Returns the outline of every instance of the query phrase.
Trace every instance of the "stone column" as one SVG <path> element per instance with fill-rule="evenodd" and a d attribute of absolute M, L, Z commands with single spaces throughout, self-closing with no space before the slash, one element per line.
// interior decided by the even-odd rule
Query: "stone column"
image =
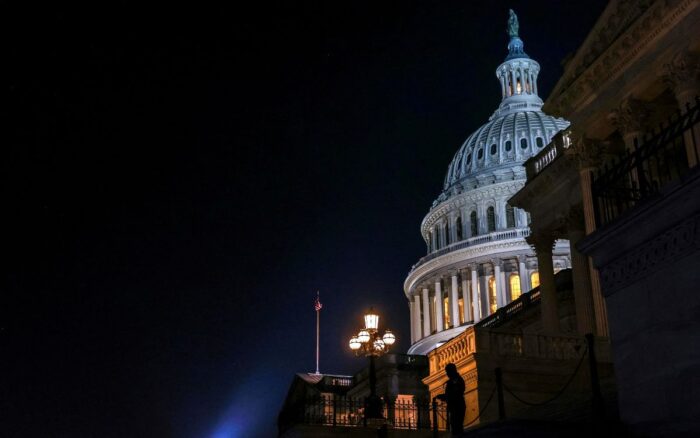
<path fill-rule="evenodd" d="M 473 264 L 470 265 L 471 277 L 471 289 L 472 301 L 473 319 L 473 323 L 477 323 L 481 318 L 480 304 L 477 273 L 478 265 Z"/>
<path fill-rule="evenodd" d="M 441 281 L 439 277 L 435 282 L 435 286 L 436 318 L 436 331 L 440 332 L 444 330 L 443 305 L 443 299 L 441 285 Z"/>
<path fill-rule="evenodd" d="M 429 289 L 423 288 L 422 292 L 423 308 L 423 337 L 430 336 L 431 332 L 431 323 L 430 318 L 431 320 L 430 304 Z"/>
<path fill-rule="evenodd" d="M 449 222 L 450 242 L 454 243 L 458 241 L 457 237 L 456 222 L 456 216 L 453 212 L 449 217 Z"/>
<path fill-rule="evenodd" d="M 437 249 L 437 243 L 436 228 L 434 225 L 430 230 L 431 245 L 432 251 L 436 251 Z"/>
<path fill-rule="evenodd" d="M 502 90 L 502 98 L 505 98 L 506 96 L 506 89 L 503 75 L 501 75 L 500 78 L 500 83 Z"/>
<path fill-rule="evenodd" d="M 682 114 L 685 113 L 689 108 L 695 104 L 696 98 L 700 93 L 700 60 L 696 57 L 691 56 L 689 53 L 680 53 L 668 64 L 664 65 L 666 72 L 665 81 L 674 94 Z M 696 124 L 693 130 L 687 130 L 684 135 L 684 139 L 688 163 L 690 168 L 694 167 L 698 164 L 698 160 L 700 153 L 700 127 Z"/>
<path fill-rule="evenodd" d="M 410 330 L 411 344 L 415 343 L 416 338 L 415 331 L 415 311 L 413 303 L 414 302 L 409 299 L 409 303 L 410 323 Z"/>
<path fill-rule="evenodd" d="M 506 228 L 506 222 L 505 213 L 506 201 L 502 199 L 498 199 L 496 202 L 494 211 L 496 216 L 496 230 L 502 230 Z"/>
<path fill-rule="evenodd" d="M 470 321 L 473 317 L 473 313 L 471 311 L 471 302 L 469 298 L 469 291 L 467 278 L 466 271 L 463 270 L 461 273 L 462 282 L 462 292 L 464 315 L 464 322 Z"/>
<path fill-rule="evenodd" d="M 583 223 L 586 234 L 591 234 L 596 228 L 594 204 L 591 188 L 592 172 L 602 162 L 601 157 L 604 151 L 599 143 L 585 137 L 579 133 L 574 132 L 569 151 L 575 154 L 578 160 L 579 172 L 579 179 L 582 198 L 582 207 Z M 606 304 L 602 292 L 597 270 L 593 267 L 592 260 L 588 257 L 588 270 L 594 311 L 595 333 L 599 336 L 609 336 Z"/>
<path fill-rule="evenodd" d="M 580 214 L 575 214 L 570 217 L 567 227 L 569 236 L 572 265 L 573 291 L 575 303 L 577 327 L 579 333 L 584 335 L 590 333 L 594 333 L 594 315 L 592 295 L 587 257 L 579 252 L 576 247 L 576 244 L 585 237 L 584 225 Z"/>
<path fill-rule="evenodd" d="M 512 84 L 511 91 L 511 95 L 516 95 L 517 93 L 517 86 L 515 70 L 513 68 L 510 73 Z"/>
<path fill-rule="evenodd" d="M 501 272 L 503 267 L 503 263 L 501 259 L 491 259 L 494 271 L 494 276 L 496 291 L 497 307 L 500 308 L 504 306 L 506 301 L 504 299 L 505 295 L 501 283 Z"/>
<path fill-rule="evenodd" d="M 540 282 L 541 314 L 544 333 L 555 333 L 559 332 L 559 320 L 557 306 L 557 298 L 553 267 L 552 250 L 555 240 L 553 235 L 543 232 L 531 235 L 527 240 L 530 244 L 534 246 L 538 261 L 538 267 Z"/>
<path fill-rule="evenodd" d="M 421 333 L 421 308 L 420 310 L 421 305 L 420 301 L 421 299 L 420 294 L 416 294 L 413 298 L 414 298 L 413 304 L 414 314 L 413 326 L 414 338 L 414 343 L 422 338 Z"/>
<path fill-rule="evenodd" d="M 530 279 L 527 274 L 527 266 L 525 263 L 527 259 L 527 255 L 518 255 L 518 274 L 520 277 L 520 293 L 523 294 L 526 292 L 530 292 Z"/>
<path fill-rule="evenodd" d="M 458 284 L 458 277 L 456 272 L 452 274 L 451 281 L 450 298 L 451 320 L 453 327 L 458 327 L 460 324 L 459 305 L 458 301 L 459 297 Z"/>

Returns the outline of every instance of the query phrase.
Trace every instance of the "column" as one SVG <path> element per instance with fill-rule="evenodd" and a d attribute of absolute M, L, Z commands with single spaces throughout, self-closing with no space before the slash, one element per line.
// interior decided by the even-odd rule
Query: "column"
<path fill-rule="evenodd" d="M 414 300 L 413 303 L 414 313 L 415 317 L 413 321 L 414 342 L 416 342 L 422 338 L 421 333 L 421 321 L 420 314 L 421 316 L 420 302 L 421 298 L 419 293 L 413 296 Z"/>
<path fill-rule="evenodd" d="M 506 228 L 506 222 L 505 213 L 506 201 L 503 199 L 498 199 L 495 204 L 496 224 L 496 230 L 502 230 Z"/>
<path fill-rule="evenodd" d="M 431 315 L 430 308 L 429 289 L 423 288 L 422 292 L 423 308 L 423 337 L 430 336 L 431 332 L 430 327 L 431 326 L 430 315 Z"/>
<path fill-rule="evenodd" d="M 503 262 L 501 262 L 500 283 L 500 291 L 502 291 L 502 298 L 504 305 L 508 304 L 509 300 L 508 295 L 508 291 L 506 283 L 506 275 L 504 267 Z"/>
<path fill-rule="evenodd" d="M 515 71 L 513 68 L 510 73 L 512 83 L 511 92 L 512 94 L 510 95 L 515 95 L 517 94 L 517 90 L 516 79 Z"/>
<path fill-rule="evenodd" d="M 435 299 L 436 307 L 436 331 L 440 332 L 444 330 L 443 305 L 443 298 L 442 296 L 441 281 L 439 277 L 435 282 L 435 293 L 436 301 Z"/>
<path fill-rule="evenodd" d="M 689 107 L 695 104 L 695 99 L 700 92 L 700 60 L 696 57 L 691 56 L 689 53 L 680 53 L 668 64 L 665 65 L 666 73 L 665 80 L 675 95 L 679 107 L 682 114 L 686 113 Z M 700 127 L 696 124 L 693 130 L 687 130 L 684 134 L 684 139 L 688 163 L 690 168 L 695 167 L 698 163 L 700 152 Z"/>
<path fill-rule="evenodd" d="M 494 271 L 494 276 L 496 291 L 497 307 L 500 308 L 504 306 L 505 304 L 503 289 L 500 281 L 503 264 L 502 259 L 491 259 Z"/>
<path fill-rule="evenodd" d="M 413 301 L 409 299 L 410 324 L 410 328 L 411 344 L 415 343 L 416 338 L 415 329 L 415 317 L 416 317 L 414 308 Z"/>
<path fill-rule="evenodd" d="M 579 333 L 584 335 L 588 333 L 594 333 L 594 315 L 592 293 L 588 268 L 588 261 L 587 257 L 579 252 L 575 245 L 586 236 L 583 230 L 583 225 L 580 215 L 575 215 L 568 225 L 572 265 L 573 292 L 575 303 L 577 327 Z M 572 223 L 575 221 L 579 223 Z"/>
<path fill-rule="evenodd" d="M 434 225 L 430 230 L 431 245 L 432 251 L 433 251 L 437 250 L 437 246 L 436 229 Z"/>
<path fill-rule="evenodd" d="M 457 328 L 460 324 L 459 305 L 458 298 L 459 300 L 458 279 L 457 272 L 453 272 L 451 279 L 450 300 L 451 318 L 452 326 Z"/>
<path fill-rule="evenodd" d="M 453 243 L 457 242 L 456 218 L 455 214 L 450 214 L 448 221 L 449 224 L 450 242 Z"/>
<path fill-rule="evenodd" d="M 478 283 L 477 272 L 478 266 L 475 264 L 470 265 L 471 277 L 471 289 L 472 301 L 473 319 L 473 323 L 476 324 L 481 319 L 480 316 L 481 314 L 479 302 L 480 302 L 479 297 Z"/>
<path fill-rule="evenodd" d="M 498 78 L 500 79 L 500 83 L 502 90 L 502 98 L 506 97 L 506 89 L 504 81 L 504 76 L 502 75 Z"/>
<path fill-rule="evenodd" d="M 473 319 L 473 313 L 471 309 L 471 302 L 469 298 L 469 291 L 467 278 L 466 271 L 463 270 L 461 273 L 462 283 L 462 292 L 464 312 L 464 323 Z"/>
<path fill-rule="evenodd" d="M 557 299 L 553 268 L 552 251 L 555 238 L 550 234 L 541 232 L 532 235 L 527 239 L 530 244 L 534 246 L 538 261 L 538 268 L 540 280 L 541 310 L 543 329 L 545 333 L 554 333 L 559 332 L 559 320 L 557 306 Z"/>
<path fill-rule="evenodd" d="M 529 278 L 527 273 L 526 262 L 526 256 L 521 254 L 518 258 L 519 274 L 521 290 L 521 293 L 525 293 L 530 291 L 531 287 L 529 282 Z"/>

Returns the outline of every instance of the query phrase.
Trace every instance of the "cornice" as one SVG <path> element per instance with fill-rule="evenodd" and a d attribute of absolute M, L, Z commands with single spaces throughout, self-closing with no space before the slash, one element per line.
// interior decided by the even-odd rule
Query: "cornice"
<path fill-rule="evenodd" d="M 498 253 L 505 251 L 513 252 L 520 251 L 531 251 L 530 245 L 522 238 L 514 238 L 514 239 L 491 242 L 462 249 L 453 251 L 424 263 L 409 273 L 407 278 L 404 283 L 404 290 L 407 297 L 410 298 L 411 292 L 419 283 L 427 277 L 434 275 L 436 271 L 456 263 L 460 263 L 465 266 L 482 260 L 486 261 Z"/>
<path fill-rule="evenodd" d="M 627 66 L 653 41 L 671 29 L 690 9 L 698 0 L 681 0 L 679 1 L 645 1 L 637 3 L 637 10 L 630 7 L 636 2 L 626 1 L 618 2 L 618 11 L 609 15 L 606 21 L 596 27 L 591 33 L 575 58 L 565 72 L 545 106 L 546 111 L 558 115 L 565 115 L 571 119 L 571 114 L 587 103 L 583 101 L 598 94 L 602 87 L 618 77 Z M 615 37 L 610 37 L 621 27 L 620 20 L 625 21 L 628 25 L 622 33 Z M 622 17 L 626 14 L 631 21 Z"/>

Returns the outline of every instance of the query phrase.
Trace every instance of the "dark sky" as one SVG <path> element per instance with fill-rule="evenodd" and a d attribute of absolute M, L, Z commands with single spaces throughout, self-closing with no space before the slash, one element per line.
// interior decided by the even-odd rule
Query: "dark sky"
<path fill-rule="evenodd" d="M 256 6 L 169 2 L 159 6 L 125 2 L 7 6 L 3 7 L 3 124 L 8 135 L 2 143 L 3 263 L 0 297 L 0 426 L 7 437 L 274 437 L 275 419 L 294 372 L 314 370 L 315 317 L 312 304 L 317 288 L 322 298 L 321 372 L 352 374 L 365 364 L 348 353 L 347 338 L 360 327 L 362 311 L 373 304 L 400 339 L 396 351 L 404 352 L 409 344 L 408 311 L 402 289 L 404 276 L 425 250 L 418 228 L 439 190 L 449 161 L 461 144 L 497 108 L 500 90 L 493 71 L 507 54 L 505 28 L 509 6 L 518 12 L 526 52 L 541 63 L 540 90 L 545 97 L 561 73 L 560 61 L 580 44 L 604 6 L 604 1 L 561 1 L 319 2 L 254 2 Z"/>

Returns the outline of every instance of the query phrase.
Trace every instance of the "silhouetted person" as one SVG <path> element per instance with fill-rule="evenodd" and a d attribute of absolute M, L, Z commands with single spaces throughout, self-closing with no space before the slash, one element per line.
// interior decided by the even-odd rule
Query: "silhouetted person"
<path fill-rule="evenodd" d="M 464 381 L 457 371 L 455 364 L 450 363 L 445 366 L 445 371 L 449 379 L 445 385 L 445 393 L 437 396 L 437 398 L 447 402 L 447 408 L 449 412 L 450 420 L 450 427 L 452 436 L 461 436 L 463 433 L 463 424 L 465 415 L 466 407 L 464 399 L 465 386 Z"/>

